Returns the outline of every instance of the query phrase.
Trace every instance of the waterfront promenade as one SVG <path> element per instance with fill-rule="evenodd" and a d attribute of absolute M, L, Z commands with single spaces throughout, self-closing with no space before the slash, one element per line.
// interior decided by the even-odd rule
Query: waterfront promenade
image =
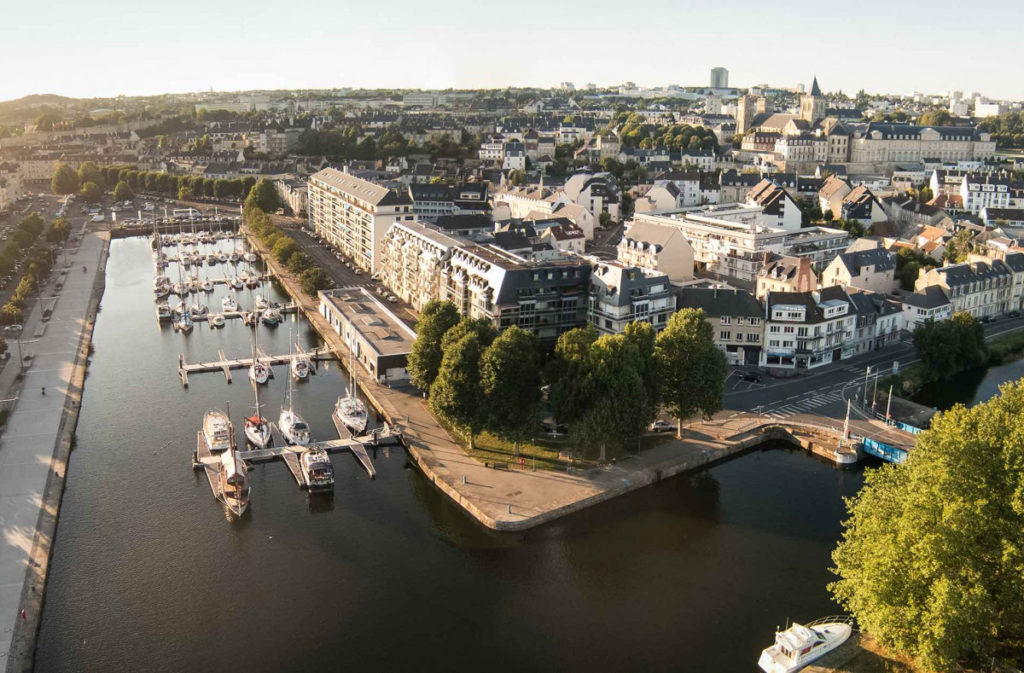
<path fill-rule="evenodd" d="M 6 406 L 12 410 L 0 436 L 0 528 L 4 537 L 0 546 L 0 660 L 8 671 L 31 671 L 46 575 L 71 443 L 77 418 L 93 321 L 103 282 L 102 272 L 109 240 L 107 232 L 86 232 L 77 250 L 68 250 L 68 266 L 58 263 L 23 326 L 21 351 L 34 357 L 18 382 L 18 347 L 10 337 L 7 344 L 13 355 L 0 374 L 0 389 L 7 399 L 17 398 Z M 48 321 L 43 322 L 42 309 L 54 296 L 58 298 Z M 61 291 L 57 292 L 55 286 L 63 268 L 67 270 Z"/>
<path fill-rule="evenodd" d="M 667 436 L 663 444 L 609 465 L 574 471 L 514 469 L 496 470 L 468 455 L 435 420 L 419 392 L 409 387 L 395 388 L 380 384 L 359 366 L 355 373 L 360 388 L 382 415 L 402 432 L 410 457 L 430 481 L 485 526 L 497 530 L 524 530 L 674 475 L 728 458 L 771 438 L 787 439 L 833 461 L 843 421 L 816 415 L 796 415 L 783 421 L 766 415 L 732 411 L 721 412 L 709 423 L 694 422 L 685 427 L 682 441 Z M 302 292 L 296 278 L 274 260 L 267 249 L 252 236 L 248 242 L 260 253 L 341 362 L 348 363 L 348 350 L 343 340 L 318 311 L 317 302 Z M 860 420 L 851 422 L 851 430 L 868 435 L 885 431 L 884 424 Z"/>

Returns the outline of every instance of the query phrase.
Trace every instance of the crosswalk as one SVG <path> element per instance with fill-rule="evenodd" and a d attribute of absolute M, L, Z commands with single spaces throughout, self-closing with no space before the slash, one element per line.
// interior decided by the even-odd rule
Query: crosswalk
<path fill-rule="evenodd" d="M 764 411 L 765 415 L 776 418 L 783 418 L 787 416 L 804 413 L 810 413 L 821 407 L 846 402 L 840 389 L 832 392 L 818 395 L 811 396 L 790 403 L 768 408 Z"/>

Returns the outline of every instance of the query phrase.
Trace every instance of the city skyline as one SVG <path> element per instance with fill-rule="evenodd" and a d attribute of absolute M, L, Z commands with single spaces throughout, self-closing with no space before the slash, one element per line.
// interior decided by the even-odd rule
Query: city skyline
<path fill-rule="evenodd" d="M 783 15 L 765 15 L 748 0 L 710 9 L 660 1 L 631 16 L 610 5 L 587 6 L 586 18 L 560 26 L 545 14 L 546 6 L 531 0 L 514 13 L 457 0 L 427 9 L 404 0 L 392 4 L 385 24 L 374 8 L 358 2 L 324 6 L 301 0 L 285 8 L 262 0 L 250 4 L 230 0 L 212 5 L 186 0 L 173 11 L 147 8 L 143 14 L 124 0 L 112 0 L 102 8 L 69 5 L 53 17 L 51 9 L 25 4 L 9 9 L 10 20 L 0 27 L 6 78 L 0 83 L 0 100 L 47 93 L 83 98 L 262 89 L 347 88 L 456 88 L 555 87 L 562 81 L 612 86 L 631 80 L 642 86 L 703 86 L 713 66 L 728 68 L 730 85 L 745 88 L 765 83 L 781 87 L 807 86 L 815 74 L 825 91 L 853 94 L 860 89 L 879 94 L 945 93 L 951 90 L 977 91 L 996 99 L 1024 98 L 1020 85 L 1002 74 L 1015 59 L 1013 32 L 1024 19 L 1024 7 L 994 0 L 982 0 L 970 14 L 948 1 L 929 5 L 928 30 L 913 30 L 925 20 L 917 9 L 868 0 L 858 7 L 858 21 L 844 22 L 840 9 L 823 8 L 802 0 Z M 301 24 L 316 16 L 309 31 L 281 32 L 291 16 Z M 950 57 L 950 43 L 970 58 Z M 686 59 L 676 59 L 674 46 L 685 46 Z M 546 44 L 560 48 L 535 50 L 528 46 Z M 998 23 L 987 21 L 994 11 L 1002 17 Z"/>

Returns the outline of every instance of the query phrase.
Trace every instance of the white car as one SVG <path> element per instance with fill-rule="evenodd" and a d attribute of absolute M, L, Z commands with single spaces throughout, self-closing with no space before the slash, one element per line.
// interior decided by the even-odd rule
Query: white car
<path fill-rule="evenodd" d="M 94 215 L 91 219 L 91 221 L 96 223 L 103 222 L 105 218 L 103 214 L 102 213 Z"/>

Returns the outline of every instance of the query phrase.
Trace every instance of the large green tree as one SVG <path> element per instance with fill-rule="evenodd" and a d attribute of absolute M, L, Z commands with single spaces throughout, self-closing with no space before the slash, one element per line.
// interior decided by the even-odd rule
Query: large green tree
<path fill-rule="evenodd" d="M 312 297 L 316 297 L 318 292 L 330 288 L 332 284 L 331 280 L 324 270 L 318 267 L 314 267 L 302 272 L 299 279 L 301 287 L 306 294 Z"/>
<path fill-rule="evenodd" d="M 55 168 L 51 181 L 51 191 L 57 194 L 72 194 L 78 191 L 80 187 L 80 181 L 77 172 L 65 163 L 58 163 Z"/>
<path fill-rule="evenodd" d="M 407 369 L 412 383 L 422 390 L 429 390 L 437 376 L 443 355 L 441 342 L 445 333 L 459 322 L 459 314 L 457 308 L 451 302 L 432 300 L 423 307 L 415 327 L 416 337 L 408 357 Z"/>
<path fill-rule="evenodd" d="M 483 353 L 480 369 L 483 393 L 486 399 L 487 415 L 487 426 L 496 434 L 513 442 L 518 454 L 518 445 L 529 438 L 536 427 L 541 383 L 537 339 L 533 334 L 513 325 L 504 330 Z"/>
<path fill-rule="evenodd" d="M 86 202 L 94 204 L 99 202 L 102 198 L 102 190 L 96 182 L 90 181 L 82 184 L 79 194 Z"/>
<path fill-rule="evenodd" d="M 274 184 L 268 178 L 260 178 L 249 192 L 246 198 L 246 205 L 252 204 L 258 207 L 265 212 L 269 213 L 273 213 L 282 206 L 279 194 Z"/>
<path fill-rule="evenodd" d="M 591 388 L 589 361 L 590 348 L 599 336 L 593 326 L 588 326 L 567 331 L 558 338 L 554 354 L 547 368 L 547 378 L 550 383 L 550 399 L 557 421 L 571 425 L 577 421 L 587 409 Z"/>
<path fill-rule="evenodd" d="M 931 671 L 957 670 L 961 662 L 988 664 L 990 655 L 1015 648 L 1018 667 L 1024 658 L 1020 643 L 1024 643 L 1024 381 L 1002 386 L 1000 396 L 970 409 L 959 406 L 935 418 L 930 429 L 920 435 L 906 463 L 869 470 L 864 488 L 848 504 L 849 515 L 842 538 L 833 555 L 838 580 L 829 587 L 836 599 L 855 615 L 862 628 L 896 653 L 914 657 L 922 668 Z"/>
<path fill-rule="evenodd" d="M 80 181 L 83 185 L 90 182 L 95 183 L 101 188 L 105 185 L 104 176 L 102 171 L 96 163 L 91 161 L 85 161 L 79 166 L 78 175 Z"/>
<path fill-rule="evenodd" d="M 982 366 L 988 360 L 988 352 L 981 323 L 967 313 L 961 311 L 948 320 L 925 322 L 914 331 L 913 340 L 920 361 L 924 379 L 931 381 L 945 380 L 962 371 Z"/>
<path fill-rule="evenodd" d="M 115 201 L 124 201 L 131 200 L 134 196 L 134 195 L 129 185 L 124 181 L 119 181 L 116 185 L 113 194 Z"/>
<path fill-rule="evenodd" d="M 486 419 L 486 403 L 480 376 L 480 365 L 483 349 L 477 334 L 469 332 L 446 348 L 437 377 L 431 386 L 429 405 L 434 413 L 458 427 L 465 436 L 471 449 L 475 447 L 475 437 Z"/>
<path fill-rule="evenodd" d="M 671 316 L 665 330 L 658 335 L 656 343 L 656 358 L 661 384 L 661 400 L 670 414 L 677 419 L 679 436 L 683 421 L 698 414 L 708 418 L 721 409 L 727 366 L 725 355 L 715 346 L 713 330 L 702 309 L 684 309 Z"/>

